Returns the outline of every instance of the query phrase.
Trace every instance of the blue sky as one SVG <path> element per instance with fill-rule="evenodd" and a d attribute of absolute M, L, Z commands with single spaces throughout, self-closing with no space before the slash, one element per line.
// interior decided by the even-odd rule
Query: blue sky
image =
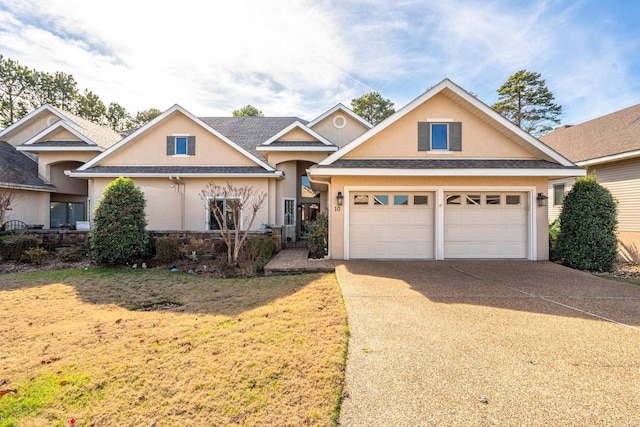
<path fill-rule="evenodd" d="M 61 71 L 74 75 L 81 89 L 87 88 L 98 94 L 105 103 L 118 102 L 133 113 L 152 107 L 164 110 L 177 103 L 198 116 L 230 115 L 233 110 L 250 103 L 269 115 L 296 115 L 309 120 L 340 102 L 350 107 L 350 100 L 374 89 L 401 107 L 444 78 L 449 78 L 490 105 L 497 100 L 496 90 L 514 72 L 521 69 L 540 72 L 564 110 L 563 124 L 575 124 L 640 103 L 640 2 L 631 0 L 541 1 L 506 0 L 488 1 L 424 0 L 391 2 L 384 0 L 279 0 L 211 1 L 185 0 L 167 3 L 147 0 L 97 2 L 82 0 L 3 0 L 0 4 L 0 54 L 36 69 L 50 72 Z"/>

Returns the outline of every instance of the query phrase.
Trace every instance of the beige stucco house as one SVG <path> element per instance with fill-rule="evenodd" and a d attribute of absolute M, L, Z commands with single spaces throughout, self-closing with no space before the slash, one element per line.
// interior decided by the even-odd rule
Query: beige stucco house
<path fill-rule="evenodd" d="M 548 260 L 547 208 L 538 204 L 538 196 L 546 194 L 548 179 L 584 175 L 584 171 L 550 148 L 511 123 L 475 97 L 449 80 L 445 80 L 430 89 L 393 115 L 311 168 L 309 174 L 313 182 L 324 183 L 329 187 L 330 215 L 330 255 L 339 259 L 368 258 L 418 258 L 423 259 L 486 258 Z M 342 197 L 342 207 L 336 203 L 338 196 Z"/>
<path fill-rule="evenodd" d="M 146 195 L 148 228 L 154 230 L 215 230 L 210 204 L 199 195 L 208 183 L 246 185 L 264 191 L 268 197 L 252 227 L 282 226 L 285 239 L 292 241 L 304 238 L 307 223 L 319 213 L 329 213 L 329 257 L 336 259 L 421 259 L 484 258 L 548 260 L 547 206 L 539 206 L 538 196 L 546 194 L 549 180 L 585 175 L 584 170 L 503 118 L 485 104 L 449 80 L 443 80 L 374 128 L 340 103 L 310 122 L 296 117 L 196 117 L 177 104 L 132 134 L 101 143 L 70 125 L 58 124 L 59 135 L 51 128 L 63 114 L 47 106 L 0 133 L 1 139 L 37 157 L 41 176 L 64 192 L 51 193 L 50 199 L 84 202 L 83 220 L 91 222 L 91 213 L 108 182 L 119 176 L 131 177 Z M 55 227 L 53 208 L 40 216 L 47 227 Z"/>
<path fill-rule="evenodd" d="M 618 225 L 619 253 L 622 258 L 627 260 L 640 261 L 640 134 L 640 104 L 573 126 L 563 126 L 542 137 L 542 141 L 580 166 L 586 168 L 589 174 L 595 174 L 599 183 L 609 190 L 618 203 Z M 560 214 L 565 194 L 571 189 L 575 180 L 572 176 L 549 181 L 548 190 L 549 196 L 549 222 L 554 221 Z"/>

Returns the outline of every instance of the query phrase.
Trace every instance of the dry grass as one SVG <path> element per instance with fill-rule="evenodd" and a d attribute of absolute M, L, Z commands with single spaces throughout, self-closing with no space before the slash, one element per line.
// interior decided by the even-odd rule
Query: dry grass
<path fill-rule="evenodd" d="M 345 309 L 335 276 L 318 274 L 236 280 L 214 280 L 156 270 L 69 270 L 55 272 L 0 275 L 0 389 L 16 389 L 18 393 L 0 396 L 0 426 L 67 426 L 73 418 L 75 425 L 98 426 L 131 425 L 145 426 L 156 420 L 159 426 L 188 425 L 268 425 L 289 426 L 334 424 L 342 386 L 347 333 Z M 156 311 L 131 311 L 150 306 Z"/>

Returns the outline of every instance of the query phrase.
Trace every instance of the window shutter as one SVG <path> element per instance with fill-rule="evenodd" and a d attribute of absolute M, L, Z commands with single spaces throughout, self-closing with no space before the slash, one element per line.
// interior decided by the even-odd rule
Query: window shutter
<path fill-rule="evenodd" d="M 418 122 L 418 151 L 430 151 L 430 124 L 427 122 Z"/>
<path fill-rule="evenodd" d="M 195 136 L 189 136 L 187 142 L 187 154 L 190 155 L 195 155 Z"/>
<path fill-rule="evenodd" d="M 450 133 L 449 138 L 449 147 L 450 151 L 462 151 L 461 128 L 461 122 L 452 122 L 449 126 Z"/>
<path fill-rule="evenodd" d="M 166 149 L 167 156 L 168 155 L 174 155 L 175 153 L 175 137 L 171 136 L 167 136 Z"/>

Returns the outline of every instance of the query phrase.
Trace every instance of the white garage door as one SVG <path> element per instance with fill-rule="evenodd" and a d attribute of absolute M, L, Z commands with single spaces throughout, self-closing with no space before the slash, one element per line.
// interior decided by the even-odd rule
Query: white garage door
<path fill-rule="evenodd" d="M 349 258 L 354 259 L 434 259 L 434 194 L 429 192 L 359 192 L 350 194 L 349 233 Z"/>
<path fill-rule="evenodd" d="M 520 259 L 527 258 L 527 237 L 528 233 L 527 210 L 527 193 L 509 193 L 452 192 L 444 194 L 444 258 L 482 258 L 487 259 L 494 258 L 503 259 L 507 258 Z"/>

